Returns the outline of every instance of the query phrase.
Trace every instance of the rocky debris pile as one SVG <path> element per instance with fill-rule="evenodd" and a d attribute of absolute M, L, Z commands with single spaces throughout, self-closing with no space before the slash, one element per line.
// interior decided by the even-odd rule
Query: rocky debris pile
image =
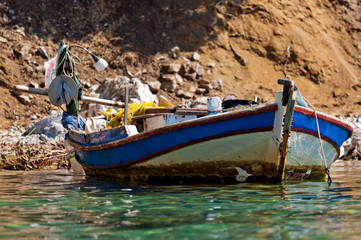
<path fill-rule="evenodd" d="M 352 125 L 354 129 L 353 135 L 342 145 L 341 150 L 341 159 L 350 160 L 356 159 L 361 160 L 361 118 L 359 117 L 352 117 L 350 118 L 344 119 L 349 122 L 348 123 Z"/>
<path fill-rule="evenodd" d="M 6 130 L 0 130 L 0 144 L 12 144 L 17 142 L 23 139 L 22 134 L 23 132 L 24 134 L 25 130 L 24 128 L 16 127 L 12 127 Z M 5 151 L 3 147 L 5 146 L 1 147 L 2 151 Z"/>
<path fill-rule="evenodd" d="M 32 82 L 41 86 L 44 78 L 43 62 L 57 54 L 59 44 L 59 40 L 63 39 L 72 45 L 83 45 L 109 62 L 109 67 L 102 73 L 94 71 L 94 63 L 87 53 L 78 49 L 73 51 L 82 62 L 75 68 L 82 83 L 88 82 L 90 86 L 101 82 L 105 73 L 109 76 L 126 76 L 135 77 L 148 84 L 152 93 L 161 93 L 177 105 L 184 99 L 222 93 L 233 93 L 243 98 L 257 96 L 267 101 L 272 99 L 275 91 L 275 80 L 286 74 L 296 81 L 299 88 L 307 90 L 305 96 L 313 101 L 318 109 L 325 112 L 346 115 L 350 112 L 357 114 L 357 108 L 360 104 L 360 97 L 357 93 L 361 88 L 359 83 L 360 69 L 360 35 L 360 22 L 357 18 L 361 5 L 354 1 L 336 1 L 291 3 L 287 4 L 281 1 L 260 2 L 256 1 L 221 1 L 217 3 L 210 1 L 191 1 L 187 4 L 172 1 L 159 3 L 151 1 L 139 8 L 138 3 L 133 1 L 126 5 L 120 1 L 101 1 L 94 3 L 91 8 L 87 1 L 73 1 L 66 5 L 59 3 L 48 4 L 44 1 L 36 2 L 40 7 L 34 8 L 34 3 L 23 1 L 6 1 L 0 3 L 0 93 L 2 97 L 0 101 L 0 129 L 14 125 L 28 126 L 31 121 L 30 115 L 34 119 L 47 114 L 48 110 L 41 112 L 44 107 L 51 108 L 50 103 L 44 98 L 32 97 L 27 95 L 16 97 L 11 90 L 14 84 L 27 84 Z M 8 110 L 16 100 L 17 116 Z M 100 21 L 93 21 L 90 16 L 102 16 Z M 67 24 L 58 24 L 58 19 L 67 19 Z M 77 9 L 80 11 L 67 11 L 70 9 Z"/>
<path fill-rule="evenodd" d="M 205 76 L 212 74 L 212 68 L 216 65 L 213 63 L 206 64 L 206 67 L 202 66 L 201 61 L 201 56 L 196 52 L 193 53 L 190 59 L 186 57 L 180 57 L 180 51 L 178 46 L 171 49 L 171 55 L 175 62 L 163 62 L 161 65 L 161 70 L 159 76 L 159 82 L 152 82 L 148 83 L 151 87 L 152 93 L 157 93 L 161 89 L 170 93 L 175 93 L 176 96 L 183 99 L 191 99 L 195 94 L 200 95 L 209 94 L 213 90 L 220 92 L 223 90 L 222 79 L 213 79 L 211 80 Z"/>
<path fill-rule="evenodd" d="M 3 144 L 2 151 L 5 152 L 5 148 L 8 144 L 9 146 L 18 142 L 28 145 L 38 145 L 47 143 L 50 144 L 56 144 L 64 141 L 67 130 L 62 126 L 61 122 L 62 114 L 56 111 L 57 115 L 52 116 L 44 118 L 32 124 L 26 128 L 13 127 L 6 130 L 0 130 L 0 143 Z"/>
<path fill-rule="evenodd" d="M 107 78 L 97 89 L 91 96 L 95 97 L 125 102 L 125 87 L 128 86 L 129 92 L 129 98 L 130 102 L 138 103 L 143 102 L 153 102 L 158 103 L 157 96 L 151 92 L 148 85 L 143 83 L 137 78 L 130 78 L 123 76 L 118 76 L 114 78 Z M 42 144 L 46 142 L 53 144 L 64 141 L 67 131 L 63 126 L 61 122 L 62 114 L 60 111 L 55 111 L 56 115 L 44 118 L 32 124 L 24 130 L 17 131 L 12 134 L 8 132 L 3 135 L 13 142 L 21 141 L 25 144 Z M 97 104 L 89 103 L 83 103 L 80 114 L 85 117 L 91 117 L 98 116 L 109 107 Z M 1 139 L 1 133 L 0 135 L 0 141 L 6 141 L 6 139 Z M 20 132 L 24 134 L 19 135 Z"/>
<path fill-rule="evenodd" d="M 129 101 L 130 103 L 153 102 L 158 103 L 157 96 L 151 92 L 149 85 L 143 83 L 137 78 L 129 78 L 125 76 L 117 76 L 114 78 L 106 78 L 96 90 L 95 92 L 90 93 L 90 96 L 109 100 L 125 102 L 126 86 L 128 86 Z M 86 117 L 92 117 L 100 115 L 102 111 L 104 111 L 109 107 L 102 105 L 91 103 L 83 103 L 81 111 L 81 114 Z"/>
<path fill-rule="evenodd" d="M 201 57 L 198 53 L 194 52 L 191 58 L 180 57 L 179 47 L 174 47 L 171 55 L 174 61 L 165 57 L 161 65 L 158 81 L 151 81 L 143 80 L 143 82 L 138 78 L 134 77 L 120 76 L 113 78 L 106 78 L 100 85 L 95 87 L 89 85 L 86 89 L 96 89 L 95 93 L 90 91 L 89 96 L 125 102 L 125 86 L 129 85 L 129 102 L 139 103 L 142 102 L 158 102 L 156 94 L 160 94 L 162 90 L 167 93 L 174 94 L 182 100 L 180 106 L 195 108 L 204 108 L 206 105 L 206 99 L 203 95 L 211 96 L 211 91 L 222 92 L 223 87 L 221 78 L 210 80 L 205 77 L 205 72 L 211 73 L 211 69 L 215 64 L 207 64 L 207 68 L 205 71 L 200 62 Z M 83 104 L 82 109 L 86 117 L 92 117 L 98 115 L 108 107 L 94 104 Z M 214 95 L 218 95 L 216 92 Z"/>
<path fill-rule="evenodd" d="M 114 78 L 107 78 L 96 91 L 100 98 L 113 100 L 125 102 L 125 89 L 128 85 L 129 93 L 129 100 L 136 103 L 145 102 L 158 102 L 157 97 L 150 90 L 149 86 L 143 83 L 137 78 L 129 78 L 125 76 L 118 76 Z"/>
<path fill-rule="evenodd" d="M 67 130 L 62 126 L 61 122 L 62 114 L 58 114 L 58 115 L 47 117 L 30 125 L 24 132 L 22 141 L 26 144 L 40 144 L 46 142 L 51 143 L 55 143 L 64 141 Z"/>

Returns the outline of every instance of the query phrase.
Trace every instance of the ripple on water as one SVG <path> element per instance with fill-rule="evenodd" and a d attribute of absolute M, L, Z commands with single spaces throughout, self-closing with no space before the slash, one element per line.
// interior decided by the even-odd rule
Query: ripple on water
<path fill-rule="evenodd" d="M 266 238 L 277 239 L 281 238 L 290 239 L 300 238 L 315 239 L 331 239 L 352 238 L 357 239 L 360 234 L 361 204 L 360 190 L 361 180 L 359 173 L 361 169 L 361 163 L 354 161 L 337 161 L 331 169 L 332 185 L 328 186 L 326 182 L 287 182 L 280 184 L 262 184 L 252 183 L 233 185 L 139 186 L 129 186 L 101 181 L 88 180 L 83 176 L 73 174 L 67 171 L 16 172 L 2 171 L 0 177 L 0 238 L 28 238 L 32 239 L 43 238 L 68 239 L 96 238 L 103 239 L 160 239 L 258 239 Z"/>

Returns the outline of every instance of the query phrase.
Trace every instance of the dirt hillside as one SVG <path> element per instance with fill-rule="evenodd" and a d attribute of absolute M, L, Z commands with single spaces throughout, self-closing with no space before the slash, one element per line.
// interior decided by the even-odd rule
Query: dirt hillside
<path fill-rule="evenodd" d="M 256 95 L 265 102 L 272 100 L 276 91 L 282 88 L 276 84 L 278 79 L 286 76 L 295 81 L 302 93 L 318 110 L 337 115 L 361 115 L 361 4 L 358 0 L 310 1 L 295 1 L 273 0 L 266 1 L 244 0 L 213 1 L 207 0 L 161 0 L 143 1 L 69 0 L 57 1 L 35 0 L 31 1 L 15 0 L 6 0 L 0 2 L 0 130 L 13 126 L 26 126 L 46 115 L 52 107 L 47 98 L 33 95 L 22 98 L 12 91 L 15 84 L 44 86 L 44 61 L 56 55 L 61 39 L 72 45 L 82 45 L 109 62 L 109 66 L 105 71 L 98 73 L 94 68 L 91 60 L 84 51 L 74 49 L 75 54 L 83 61 L 77 67 L 78 76 L 84 85 L 89 86 L 100 83 L 106 78 L 121 75 L 136 75 L 143 83 L 159 81 L 163 64 L 191 59 L 194 51 L 200 55 L 200 63 L 204 70 L 203 79 L 222 79 L 223 87 L 222 91 L 210 90 L 205 96 L 216 95 L 222 97 L 229 93 L 235 93 L 239 98 L 252 99 Z M 165 95 L 175 103 L 181 103 L 175 92 L 161 90 L 157 94 Z M 175 60 L 170 50 L 177 46 L 180 51 Z M 185 89 L 191 85 L 185 80 L 186 84 L 182 85 Z M 193 93 L 199 97 L 203 93 Z"/>

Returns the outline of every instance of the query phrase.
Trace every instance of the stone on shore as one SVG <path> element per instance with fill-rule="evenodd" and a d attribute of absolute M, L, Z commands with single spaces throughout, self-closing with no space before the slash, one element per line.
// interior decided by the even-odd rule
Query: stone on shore
<path fill-rule="evenodd" d="M 100 98 L 113 100 L 120 101 L 125 101 L 125 89 L 127 85 L 129 89 L 129 98 L 135 98 L 143 102 L 158 102 L 157 97 L 151 91 L 148 85 L 141 82 L 138 78 L 134 78 L 130 79 L 125 76 L 118 76 L 114 78 L 107 78 L 95 92 L 99 93 Z"/>
<path fill-rule="evenodd" d="M 361 119 L 359 118 L 350 118 L 346 119 L 343 119 L 353 126 L 354 130 L 352 136 L 341 146 L 340 151 L 340 157 L 341 159 L 350 160 L 357 159 L 361 160 Z"/>
<path fill-rule="evenodd" d="M 45 118 L 30 125 L 24 132 L 22 141 L 26 144 L 40 144 L 44 142 L 56 143 L 57 142 L 64 141 L 67 130 L 62 126 L 61 122 L 62 114 L 57 115 Z"/>

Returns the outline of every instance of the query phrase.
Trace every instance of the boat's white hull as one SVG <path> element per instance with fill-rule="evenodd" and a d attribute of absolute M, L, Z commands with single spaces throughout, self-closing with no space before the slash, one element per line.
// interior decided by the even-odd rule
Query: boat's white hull
<path fill-rule="evenodd" d="M 136 164 L 131 167 L 132 171 L 149 173 L 154 169 L 158 175 L 162 168 L 167 173 L 172 172 L 172 176 L 187 177 L 193 176 L 196 171 L 199 177 L 209 177 L 224 176 L 226 171 L 229 177 L 236 179 L 239 174 L 240 168 L 245 175 L 255 177 L 259 176 L 276 177 L 278 161 L 271 161 L 267 163 L 269 156 L 269 148 L 267 143 L 272 140 L 272 131 L 261 132 L 242 134 L 210 140 L 185 147 L 153 158 L 141 163 Z"/>
<path fill-rule="evenodd" d="M 315 136 L 300 132 L 291 132 L 291 136 L 289 140 L 289 147 L 287 156 L 286 169 L 289 171 L 295 170 L 293 171 L 305 172 L 310 169 L 312 169 L 312 172 L 318 171 L 319 172 L 324 172 L 325 168 L 329 168 L 333 162 L 337 159 L 339 152 L 338 154 L 337 148 L 328 141 L 322 140 L 322 144 L 325 156 L 326 162 L 326 167 L 322 155 L 319 138 Z"/>

